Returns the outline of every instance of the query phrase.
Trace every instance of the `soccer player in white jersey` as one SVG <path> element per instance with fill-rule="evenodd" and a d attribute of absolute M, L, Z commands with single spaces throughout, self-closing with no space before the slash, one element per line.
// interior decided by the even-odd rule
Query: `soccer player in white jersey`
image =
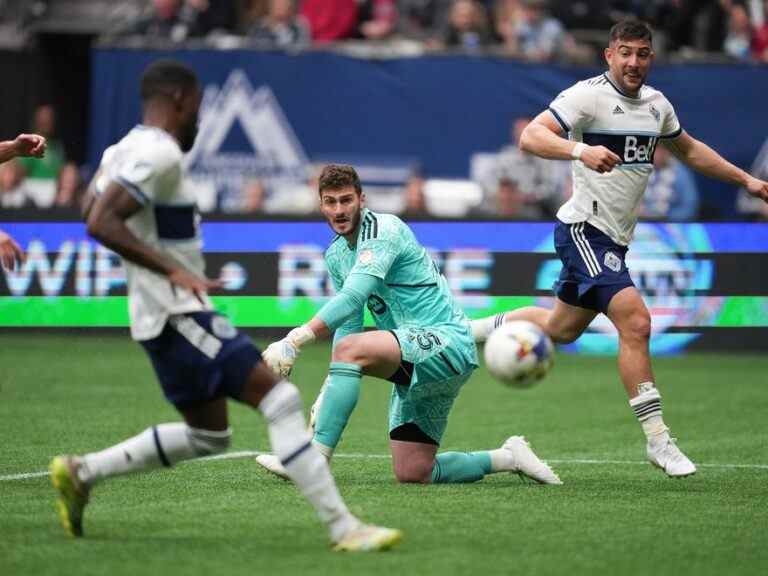
<path fill-rule="evenodd" d="M 607 315 L 619 333 L 618 367 L 630 404 L 647 438 L 647 458 L 673 478 L 692 475 L 697 467 L 677 448 L 662 418 L 661 397 L 654 380 L 649 351 L 651 317 L 626 268 L 625 257 L 637 219 L 637 209 L 653 168 L 654 150 L 658 144 L 664 145 L 679 159 L 699 172 L 745 188 L 754 196 L 768 202 L 768 185 L 729 163 L 708 146 L 684 132 L 670 103 L 662 93 L 644 84 L 654 56 L 651 30 L 640 21 L 624 21 L 613 26 L 605 56 L 609 70 L 600 76 L 579 82 L 559 95 L 522 133 L 521 148 L 546 159 L 573 159 L 573 196 L 558 211 L 554 246 L 564 266 L 555 287 L 556 299 L 554 308 L 526 307 L 472 322 L 476 340 L 485 340 L 494 328 L 505 321 L 528 320 L 538 324 L 555 342 L 570 343 L 580 336 L 599 312 Z"/>
<path fill-rule="evenodd" d="M 84 207 L 89 234 L 122 256 L 127 270 L 129 307 L 132 335 L 147 351 L 166 397 L 177 409 L 185 421 L 155 425 L 115 446 L 81 456 L 56 456 L 50 464 L 52 481 L 59 494 L 58 511 L 65 530 L 73 536 L 82 536 L 82 514 L 92 488 L 108 477 L 173 465 L 181 461 L 222 452 L 229 447 L 231 433 L 228 425 L 227 398 L 232 398 L 259 410 L 267 418 L 270 441 L 290 476 L 327 526 L 336 550 L 379 550 L 391 547 L 401 539 L 400 531 L 363 524 L 348 511 L 338 492 L 324 457 L 313 447 L 305 425 L 299 393 L 293 383 L 275 377 L 248 338 L 236 330 L 226 317 L 214 311 L 206 292 L 219 284 L 206 278 L 194 196 L 183 175 L 182 156 L 194 143 L 201 92 L 194 71 L 174 61 L 158 61 L 147 67 L 142 78 L 143 122 L 105 151 Z"/>
<path fill-rule="evenodd" d="M 0 142 L 0 164 L 17 157 L 28 156 L 39 158 L 43 158 L 47 145 L 46 139 L 42 136 L 35 134 L 21 134 L 13 140 Z M 10 270 L 23 260 L 24 256 L 22 249 L 10 235 L 0 230 L 0 266 Z"/>

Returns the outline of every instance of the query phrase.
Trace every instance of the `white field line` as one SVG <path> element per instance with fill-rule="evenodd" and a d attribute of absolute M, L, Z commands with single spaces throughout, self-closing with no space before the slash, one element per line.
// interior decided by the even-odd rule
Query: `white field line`
<path fill-rule="evenodd" d="M 550 464 L 579 465 L 647 465 L 648 461 L 636 461 L 601 459 L 546 459 Z M 213 460 L 225 460 L 251 458 L 266 453 L 258 451 L 236 451 L 189 461 L 184 464 Z M 719 469 L 743 469 L 768 470 L 768 464 L 740 464 L 696 463 L 697 467 Z M 48 471 L 33 472 L 5 475 L 0 476 L 0 481 L 8 481 L 23 480 L 44 477 L 49 475 Z M 384 454 L 341 453 L 334 455 L 334 458 L 349 459 L 390 459 L 390 455 Z"/>

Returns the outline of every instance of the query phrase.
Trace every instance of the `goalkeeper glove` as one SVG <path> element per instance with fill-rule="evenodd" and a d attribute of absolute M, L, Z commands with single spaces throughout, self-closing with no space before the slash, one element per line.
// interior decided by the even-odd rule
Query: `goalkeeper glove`
<path fill-rule="evenodd" d="M 277 342 L 270 344 L 262 354 L 262 359 L 269 368 L 278 375 L 285 378 L 289 376 L 302 345 L 315 339 L 315 333 L 305 324 L 290 331 L 285 338 Z"/>

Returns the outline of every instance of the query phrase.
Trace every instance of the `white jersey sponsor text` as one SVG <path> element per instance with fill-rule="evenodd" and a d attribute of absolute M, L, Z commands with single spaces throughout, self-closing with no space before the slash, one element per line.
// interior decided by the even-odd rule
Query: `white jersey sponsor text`
<path fill-rule="evenodd" d="M 621 157 L 621 163 L 608 173 L 601 174 L 590 169 L 580 161 L 573 161 L 573 195 L 558 211 L 557 218 L 566 223 L 588 222 L 602 231 L 618 244 L 629 245 L 637 220 L 637 210 L 653 169 L 653 156 L 659 139 L 677 137 L 682 131 L 672 106 L 662 93 L 649 86 L 642 86 L 637 99 L 623 94 L 606 73 L 591 79 L 579 82 L 559 95 L 550 105 L 550 111 L 572 140 L 592 146 L 603 145 Z"/>

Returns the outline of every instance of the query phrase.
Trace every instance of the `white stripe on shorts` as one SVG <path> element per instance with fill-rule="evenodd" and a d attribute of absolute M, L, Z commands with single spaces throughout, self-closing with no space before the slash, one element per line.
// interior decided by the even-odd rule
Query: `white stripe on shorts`
<path fill-rule="evenodd" d="M 582 223 L 578 223 L 570 225 L 570 232 L 576 246 L 587 268 L 588 272 L 591 277 L 594 277 L 598 274 L 592 262 L 586 253 L 584 247 L 580 238 L 576 233 L 577 227 Z"/>
<path fill-rule="evenodd" d="M 582 222 L 576 232 L 577 237 L 581 237 L 584 247 L 585 245 L 585 251 L 588 257 L 591 257 L 591 260 L 596 269 L 598 274 L 602 272 L 602 268 L 594 252 L 585 235 L 584 230 L 585 224 L 586 223 Z"/>
<path fill-rule="evenodd" d="M 191 317 L 183 315 L 171 315 L 168 320 L 169 324 L 193 346 L 205 355 L 212 359 L 215 359 L 222 347 L 222 342 L 214 336 L 210 334 Z"/>

